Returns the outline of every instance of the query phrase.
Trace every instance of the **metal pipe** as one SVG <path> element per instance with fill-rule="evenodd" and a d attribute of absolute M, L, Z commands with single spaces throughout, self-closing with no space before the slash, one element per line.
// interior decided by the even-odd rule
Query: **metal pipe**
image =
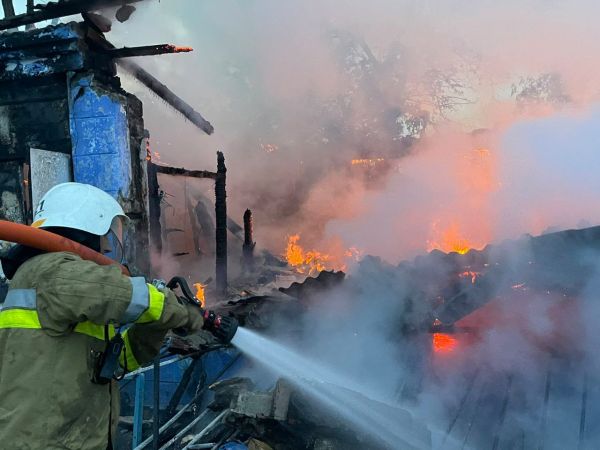
<path fill-rule="evenodd" d="M 169 418 L 175 413 L 177 406 L 179 406 L 180 401 L 186 390 L 193 374 L 200 361 L 200 357 L 195 357 L 192 361 L 189 366 L 185 369 L 184 373 L 176 389 L 171 398 L 167 407 L 165 417 Z"/>
<path fill-rule="evenodd" d="M 126 379 L 132 378 L 140 374 L 148 371 L 153 370 L 154 366 L 150 365 L 151 366 L 146 366 L 131 372 L 127 373 L 123 378 Z M 160 367 L 162 367 L 173 363 L 178 362 L 191 356 L 187 355 L 185 356 L 177 356 L 173 358 L 160 362 Z"/>
<path fill-rule="evenodd" d="M 204 436 L 210 431 L 227 415 L 231 412 L 229 409 L 223 411 L 214 419 L 198 434 L 182 449 L 185 450 L 190 450 L 191 446 L 194 444 Z"/>
<path fill-rule="evenodd" d="M 206 410 L 202 412 L 199 416 L 194 419 L 187 425 L 181 430 L 163 446 L 159 450 L 164 450 L 168 448 L 173 444 L 181 439 L 192 427 L 206 416 L 210 410 L 206 408 Z"/>
<path fill-rule="evenodd" d="M 177 413 L 170 419 L 161 427 L 160 426 L 159 432 L 162 433 L 167 429 L 181 417 L 188 409 L 194 405 L 197 400 L 201 397 L 206 390 L 209 384 L 211 384 L 218 380 L 228 369 L 232 367 L 235 362 L 241 357 L 241 353 L 237 353 L 232 359 L 216 376 L 213 381 L 206 386 L 199 392 L 198 392 L 190 402 L 181 408 L 179 412 Z M 152 437 L 149 437 L 133 450 L 142 450 L 152 441 Z"/>
<path fill-rule="evenodd" d="M 160 413 L 160 355 L 157 355 L 155 359 L 154 358 L 153 373 L 154 378 L 153 383 L 154 387 L 153 392 L 153 450 L 158 450 L 159 442 Z"/>
<path fill-rule="evenodd" d="M 135 448 L 140 442 L 142 438 L 143 424 L 143 414 L 145 383 L 145 375 L 142 373 L 136 377 L 134 409 L 133 429 L 132 444 L 132 448 Z"/>

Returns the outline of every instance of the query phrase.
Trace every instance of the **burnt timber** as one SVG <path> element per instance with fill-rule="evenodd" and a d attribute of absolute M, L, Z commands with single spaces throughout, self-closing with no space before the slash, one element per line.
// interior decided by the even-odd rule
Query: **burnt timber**
<path fill-rule="evenodd" d="M 184 176 L 195 178 L 203 178 L 216 180 L 218 176 L 218 173 L 202 170 L 191 170 L 183 168 L 170 167 L 170 166 L 155 165 L 156 172 L 167 175 Z"/>
<path fill-rule="evenodd" d="M 190 47 L 182 47 L 169 44 L 159 44 L 155 45 L 151 45 L 134 47 L 127 47 L 111 49 L 104 51 L 113 58 L 120 58 L 145 56 L 190 52 L 194 50 Z"/>
<path fill-rule="evenodd" d="M 224 156 L 222 152 L 217 152 L 217 177 L 215 183 L 215 207 L 216 229 L 216 289 L 218 294 L 225 296 L 227 289 L 227 231 L 226 178 L 226 169 Z"/>
<path fill-rule="evenodd" d="M 62 0 L 41 5 L 36 5 L 37 11 L 29 12 L 22 14 L 14 15 L 14 9 L 12 9 L 12 2 L 3 0 L 3 4 L 5 11 L 12 12 L 12 16 L 7 15 L 5 19 L 0 20 L 0 31 L 44 21 L 71 15 L 83 13 L 116 6 L 121 6 L 125 4 L 136 3 L 144 0 Z M 6 9 L 8 4 L 10 4 L 10 8 Z"/>

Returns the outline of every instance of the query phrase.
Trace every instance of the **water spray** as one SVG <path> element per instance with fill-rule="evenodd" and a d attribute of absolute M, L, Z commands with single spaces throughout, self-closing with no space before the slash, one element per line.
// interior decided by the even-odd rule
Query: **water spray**
<path fill-rule="evenodd" d="M 280 344 L 240 326 L 230 342 L 250 357 L 282 376 L 312 398 L 363 433 L 391 448 L 423 449 L 431 447 L 428 431 L 422 426 L 422 433 L 414 432 L 417 428 L 410 413 L 389 404 L 388 399 L 379 397 L 365 388 L 364 384 L 357 383 L 348 377 L 318 362 L 305 357 Z"/>

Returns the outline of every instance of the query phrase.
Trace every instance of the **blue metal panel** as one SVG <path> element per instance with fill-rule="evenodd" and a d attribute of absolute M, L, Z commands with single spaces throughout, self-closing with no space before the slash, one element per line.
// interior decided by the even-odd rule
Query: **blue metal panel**
<path fill-rule="evenodd" d="M 128 197 L 131 180 L 131 154 L 129 146 L 129 138 L 128 125 L 125 106 L 121 103 L 123 99 L 117 95 L 103 91 L 91 82 L 91 77 L 85 77 L 75 80 L 70 80 L 69 87 L 70 126 L 73 145 L 73 168 L 75 181 L 93 185 L 107 192 L 116 198 L 120 194 L 124 197 Z"/>
<path fill-rule="evenodd" d="M 202 356 L 202 364 L 198 366 L 192 377 L 190 384 L 181 401 L 181 404 L 185 404 L 191 400 L 195 392 L 202 371 L 204 371 L 206 376 L 206 383 L 216 382 L 215 378 L 232 359 L 237 355 L 237 351 L 232 349 L 223 349 L 211 352 Z M 165 408 L 173 395 L 178 385 L 187 366 L 191 363 L 191 359 L 185 359 L 181 361 L 161 367 L 160 386 L 160 402 L 161 408 Z M 137 396 L 141 393 L 136 391 L 136 384 L 130 381 L 126 381 L 121 384 L 121 391 L 122 397 L 126 397 L 132 399 L 132 406 L 135 406 L 135 402 L 140 400 Z M 234 376 L 244 367 L 245 361 L 243 357 L 231 366 L 221 378 L 222 379 Z M 153 394 L 152 389 L 146 389 L 142 394 L 144 398 L 143 402 L 147 405 L 152 404 L 153 398 Z M 153 381 L 153 373 L 150 371 L 144 374 L 146 384 L 152 385 Z M 127 414 L 133 414 L 128 410 L 123 412 Z"/>

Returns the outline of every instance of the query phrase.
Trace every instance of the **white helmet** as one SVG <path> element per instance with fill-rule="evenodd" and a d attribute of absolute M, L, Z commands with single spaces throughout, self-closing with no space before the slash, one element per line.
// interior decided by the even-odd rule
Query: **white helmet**
<path fill-rule="evenodd" d="M 120 244 L 122 244 L 122 220 L 128 219 L 119 203 L 110 195 L 98 188 L 91 185 L 73 182 L 69 182 L 56 185 L 52 188 L 41 198 L 34 215 L 33 227 L 39 228 L 62 227 L 80 230 L 99 236 L 104 236 L 112 230 Z"/>

